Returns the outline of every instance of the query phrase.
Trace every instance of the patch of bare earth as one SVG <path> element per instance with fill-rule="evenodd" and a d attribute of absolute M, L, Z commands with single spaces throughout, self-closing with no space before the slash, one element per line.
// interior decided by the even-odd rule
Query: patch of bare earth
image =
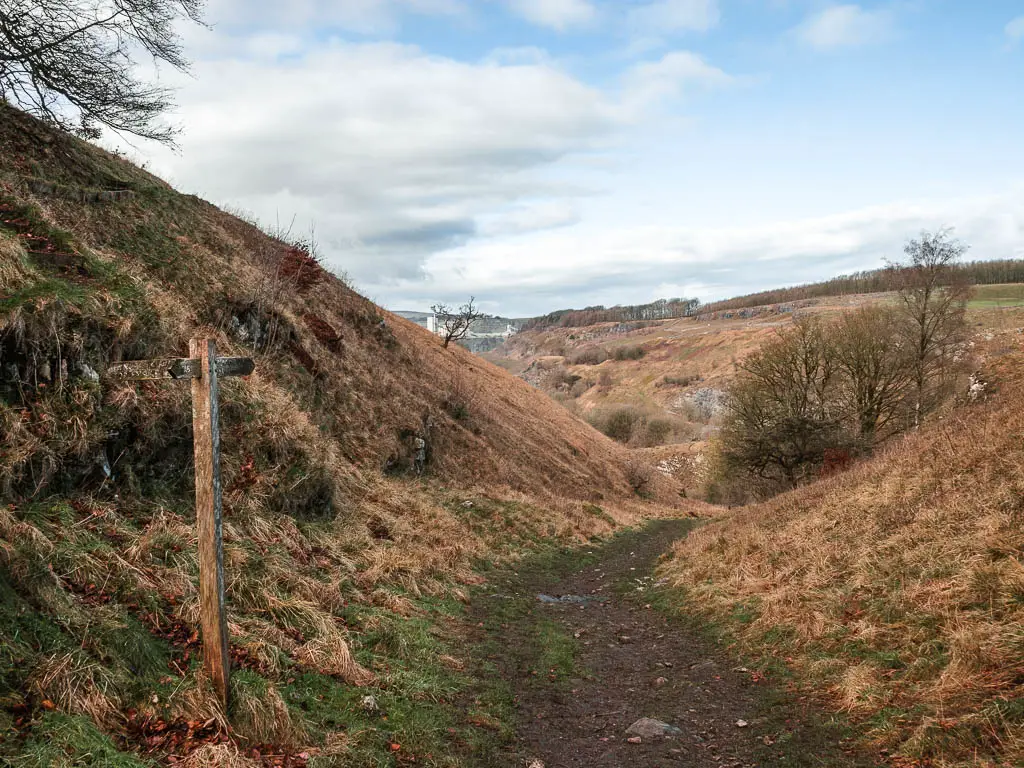
<path fill-rule="evenodd" d="M 659 521 L 642 531 L 624 534 L 586 558 L 522 569 L 495 581 L 476 602 L 476 620 L 499 640 L 500 653 L 491 655 L 514 690 L 519 723 L 506 765 L 543 765 L 547 768 L 705 766 L 861 765 L 845 750 L 842 729 L 822 724 L 812 704 L 779 691 L 778 687 L 732 658 L 698 627 L 687 627 L 658 610 L 653 572 L 661 554 L 693 525 L 690 521 Z M 630 726 L 642 718 L 652 718 L 679 729 L 671 737 L 631 735 Z M 526 608 L 511 622 L 507 602 L 519 600 Z"/>

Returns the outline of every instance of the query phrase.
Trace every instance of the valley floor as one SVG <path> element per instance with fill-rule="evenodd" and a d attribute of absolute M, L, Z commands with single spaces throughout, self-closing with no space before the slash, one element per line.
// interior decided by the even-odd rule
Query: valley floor
<path fill-rule="evenodd" d="M 641 530 L 625 532 L 603 546 L 536 559 L 511 572 L 494 575 L 473 601 L 472 617 L 483 653 L 482 685 L 502 687 L 512 702 L 516 731 L 510 745 L 488 756 L 487 764 L 555 768 L 654 766 L 845 766 L 870 764 L 848 751 L 843 726 L 826 718 L 807 700 L 786 691 L 781 681 L 767 680 L 725 652 L 704 628 L 685 624 L 667 604 L 671 598 L 653 575 L 661 555 L 693 526 L 692 520 L 658 521 Z M 640 718 L 652 718 L 680 729 L 671 737 L 633 737 L 626 731 Z"/>

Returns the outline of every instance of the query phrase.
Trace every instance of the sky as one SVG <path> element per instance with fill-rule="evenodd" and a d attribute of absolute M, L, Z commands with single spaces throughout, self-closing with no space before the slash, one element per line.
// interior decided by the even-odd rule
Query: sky
<path fill-rule="evenodd" d="M 798 0 L 216 0 L 208 0 L 205 27 L 181 26 L 192 73 L 159 72 L 154 75 L 178 91 L 170 121 L 184 129 L 177 150 L 133 141 L 132 154 L 179 189 L 298 235 L 314 235 L 327 266 L 348 275 L 359 291 L 391 310 L 422 310 L 437 302 L 461 303 L 473 295 L 485 312 L 518 317 L 569 307 L 634 303 L 679 296 L 710 300 L 872 268 L 902 257 L 902 243 L 923 231 L 953 226 L 974 259 L 1024 258 L 1024 9 L 1019 0 L 903 0 L 851 3 Z"/>

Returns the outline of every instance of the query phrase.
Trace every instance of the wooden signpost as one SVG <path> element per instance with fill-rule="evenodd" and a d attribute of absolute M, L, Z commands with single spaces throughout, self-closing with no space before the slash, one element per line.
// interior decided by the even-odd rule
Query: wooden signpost
<path fill-rule="evenodd" d="M 230 672 L 230 662 L 225 607 L 222 535 L 222 508 L 219 452 L 218 377 L 243 376 L 253 372 L 255 365 L 251 358 L 217 358 L 213 339 L 195 338 L 190 341 L 190 358 L 135 361 L 114 365 L 107 372 L 111 378 L 124 381 L 178 379 L 190 379 L 192 386 L 194 454 L 201 616 L 204 666 L 223 705 L 227 708 Z"/>

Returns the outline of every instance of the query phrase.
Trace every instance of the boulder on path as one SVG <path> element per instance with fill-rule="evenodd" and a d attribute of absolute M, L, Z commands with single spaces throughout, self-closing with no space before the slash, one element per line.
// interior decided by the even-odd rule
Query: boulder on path
<path fill-rule="evenodd" d="M 641 718 L 633 723 L 626 731 L 627 735 L 637 736 L 644 738 L 654 738 L 658 737 L 671 738 L 679 735 L 682 733 L 681 729 L 664 722 L 650 718 Z"/>

